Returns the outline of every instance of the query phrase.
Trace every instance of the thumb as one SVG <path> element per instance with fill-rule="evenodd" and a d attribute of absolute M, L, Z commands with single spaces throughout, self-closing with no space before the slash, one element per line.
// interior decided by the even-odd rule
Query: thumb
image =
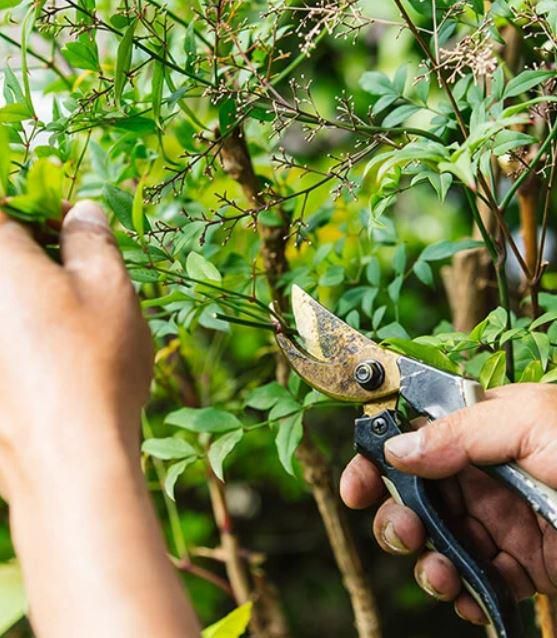
<path fill-rule="evenodd" d="M 122 284 L 129 284 L 129 280 L 120 251 L 118 249 L 107 219 L 102 209 L 94 201 L 84 200 L 77 203 L 69 211 L 64 220 L 61 235 L 62 260 L 65 268 L 76 282 L 79 290 L 86 294 L 98 292 L 104 294 L 115 288 L 120 288 Z"/>
<path fill-rule="evenodd" d="M 458 411 L 422 427 L 418 430 L 397 436 L 387 441 L 385 445 L 386 458 L 392 465 L 406 472 L 433 479 L 448 477 L 460 471 L 469 464 L 488 465 L 526 458 L 531 452 L 529 447 L 535 439 L 531 421 L 526 413 L 512 400 L 501 398 L 492 398 L 465 409 Z"/>

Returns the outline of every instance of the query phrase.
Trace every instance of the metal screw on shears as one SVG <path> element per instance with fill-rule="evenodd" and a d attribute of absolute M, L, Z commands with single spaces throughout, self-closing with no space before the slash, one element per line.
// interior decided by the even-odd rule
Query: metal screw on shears
<path fill-rule="evenodd" d="M 386 432 L 388 427 L 387 422 L 383 417 L 376 417 L 372 422 L 372 429 L 374 433 L 378 435 L 382 435 Z"/>
<path fill-rule="evenodd" d="M 358 364 L 355 369 L 354 373 L 354 377 L 357 383 L 366 390 L 372 391 L 378 389 L 383 384 L 385 377 L 384 367 L 377 361 L 373 360 L 369 360 Z"/>

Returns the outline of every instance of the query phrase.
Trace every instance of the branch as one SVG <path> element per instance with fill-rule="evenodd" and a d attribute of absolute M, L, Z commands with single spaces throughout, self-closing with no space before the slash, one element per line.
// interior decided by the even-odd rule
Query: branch
<path fill-rule="evenodd" d="M 355 542 L 345 517 L 345 511 L 338 495 L 338 490 L 333 481 L 331 469 L 327 461 L 318 450 L 310 435 L 306 430 L 296 455 L 303 469 L 304 477 L 310 486 L 324 524 L 345 587 L 350 597 L 359 638 L 381 638 L 379 617 L 374 596 L 358 555 Z M 262 187 L 253 167 L 243 130 L 238 127 L 232 135 L 228 135 L 223 145 L 220 157 L 225 171 L 241 186 L 246 198 L 253 207 L 268 206 Z M 278 287 L 281 277 L 289 268 L 285 253 L 290 220 L 284 211 L 276 207 L 283 223 L 280 227 L 268 227 L 258 224 L 261 241 L 261 252 L 272 297 L 280 311 L 284 311 L 287 303 Z M 281 354 L 277 353 L 276 377 L 278 382 L 285 385 L 288 378 L 289 369 Z"/>

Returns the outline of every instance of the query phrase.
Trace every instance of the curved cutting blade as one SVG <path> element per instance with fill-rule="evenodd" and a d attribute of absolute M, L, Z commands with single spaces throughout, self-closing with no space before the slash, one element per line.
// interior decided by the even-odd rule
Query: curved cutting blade
<path fill-rule="evenodd" d="M 308 384 L 326 395 L 345 401 L 367 403 L 398 393 L 400 382 L 400 375 L 397 363 L 398 355 L 380 347 L 374 342 L 341 320 L 322 306 L 298 286 L 292 288 L 292 306 L 297 330 L 303 341 L 302 348 L 286 335 L 279 332 L 276 337 L 279 346 L 292 367 Z M 371 391 L 365 389 L 355 381 L 354 376 L 358 364 L 372 360 L 381 364 L 385 372 L 385 381 L 377 390 Z"/>

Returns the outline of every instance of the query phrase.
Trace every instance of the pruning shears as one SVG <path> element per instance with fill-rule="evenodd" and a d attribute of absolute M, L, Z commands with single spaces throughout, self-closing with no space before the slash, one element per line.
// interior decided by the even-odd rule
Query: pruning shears
<path fill-rule="evenodd" d="M 363 415 L 355 420 L 355 449 L 379 467 L 387 489 L 396 501 L 410 508 L 419 516 L 428 533 L 428 546 L 445 555 L 456 567 L 464 584 L 483 609 L 497 638 L 521 638 L 523 634 L 519 612 L 508 587 L 494 568 L 475 557 L 472 549 L 449 528 L 435 505 L 434 482 L 395 469 L 385 460 L 384 445 L 387 440 L 411 428 L 400 409 L 402 400 L 417 414 L 434 420 L 483 400 L 483 388 L 475 381 L 434 368 L 421 362 L 382 347 L 335 316 L 300 288 L 295 285 L 292 290 L 292 308 L 301 344 L 279 329 L 276 336 L 279 347 L 291 366 L 311 387 L 335 399 L 363 405 Z M 535 511 L 557 529 L 557 492 L 512 463 L 491 466 L 481 466 L 481 470 L 497 478 L 523 498 Z"/>

